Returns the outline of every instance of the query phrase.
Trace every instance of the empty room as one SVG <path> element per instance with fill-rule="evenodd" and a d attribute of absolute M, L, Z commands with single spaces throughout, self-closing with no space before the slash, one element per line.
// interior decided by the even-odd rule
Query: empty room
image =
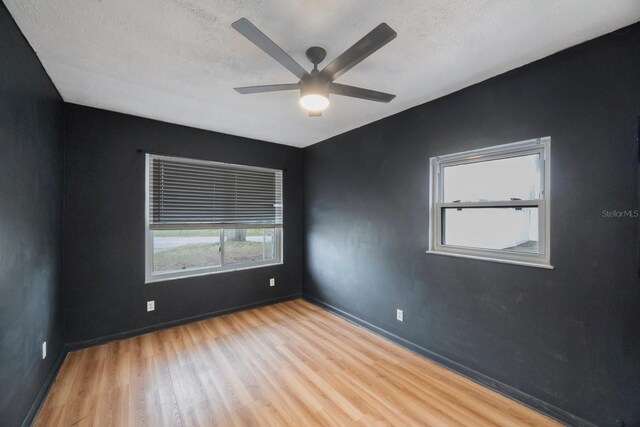
<path fill-rule="evenodd" d="M 640 0 L 322 0 L 1 0 L 0 5 L 0 427 L 179 426 L 521 426 L 640 427 Z"/>

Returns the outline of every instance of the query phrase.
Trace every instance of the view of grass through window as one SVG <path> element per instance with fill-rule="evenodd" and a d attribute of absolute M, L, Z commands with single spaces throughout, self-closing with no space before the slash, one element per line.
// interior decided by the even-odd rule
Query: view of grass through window
<path fill-rule="evenodd" d="M 275 259 L 276 252 L 275 245 L 275 229 L 209 229 L 195 230 L 153 230 L 153 267 L 155 272 L 166 272 L 180 270 L 214 267 L 231 264 L 238 264 Z M 221 236 L 224 236 L 224 248 L 221 248 Z"/>

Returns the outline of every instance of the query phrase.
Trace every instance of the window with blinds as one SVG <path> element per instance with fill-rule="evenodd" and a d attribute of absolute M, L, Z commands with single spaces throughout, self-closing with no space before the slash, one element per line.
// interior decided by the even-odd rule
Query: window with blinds
<path fill-rule="evenodd" d="M 278 170 L 183 158 L 146 154 L 147 168 L 146 200 L 147 208 L 147 282 L 159 280 L 269 265 L 281 263 L 283 214 L 282 187 L 282 171 Z"/>

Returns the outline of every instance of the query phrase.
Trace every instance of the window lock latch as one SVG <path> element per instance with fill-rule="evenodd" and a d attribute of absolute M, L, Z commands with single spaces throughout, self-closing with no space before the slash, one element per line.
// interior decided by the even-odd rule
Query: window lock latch
<path fill-rule="evenodd" d="M 513 197 L 509 199 L 512 201 L 520 201 L 523 199 L 519 198 L 517 198 Z M 515 207 L 514 209 L 517 211 L 522 211 L 522 208 L 520 207 Z"/>

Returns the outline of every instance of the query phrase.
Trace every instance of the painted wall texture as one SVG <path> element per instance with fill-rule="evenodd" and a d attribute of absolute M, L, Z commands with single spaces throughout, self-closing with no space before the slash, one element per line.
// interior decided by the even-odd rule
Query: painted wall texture
<path fill-rule="evenodd" d="M 303 293 L 306 297 L 332 306 L 412 343 L 447 365 L 513 395 L 524 396 L 527 402 L 571 423 L 591 422 L 599 425 L 640 424 L 640 388 L 638 246 L 638 217 L 607 217 L 602 211 L 638 210 L 638 117 L 640 113 L 640 24 L 636 24 L 484 82 L 305 149 L 305 265 Z M 551 136 L 551 261 L 556 269 L 550 270 L 426 254 L 428 246 L 430 157 L 546 136 Z M 404 323 L 395 320 L 396 308 L 404 309 Z"/>
<path fill-rule="evenodd" d="M 17 426 L 29 421 L 37 407 L 33 405 L 42 395 L 57 360 L 63 349 L 62 280 L 63 150 L 63 102 L 30 46 L 4 6 L 0 3 L 0 112 L 0 425 Z M 46 339 L 49 353 L 44 361 L 41 356 L 41 345 Z"/>

